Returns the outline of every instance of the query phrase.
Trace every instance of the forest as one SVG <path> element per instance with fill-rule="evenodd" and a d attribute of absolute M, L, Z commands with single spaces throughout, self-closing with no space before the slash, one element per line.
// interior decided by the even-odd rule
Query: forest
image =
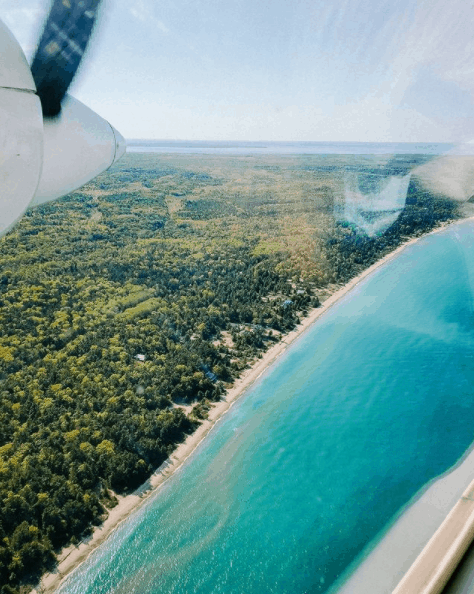
<path fill-rule="evenodd" d="M 243 370 L 344 283 L 411 236 L 418 235 L 459 216 L 455 204 L 426 192 L 413 176 L 406 207 L 386 232 L 370 238 L 353 224 L 337 217 L 346 168 L 356 166 L 353 156 L 276 156 L 168 155 L 129 153 L 114 167 L 79 190 L 58 201 L 30 211 L 0 244 L 0 594 L 27 592 L 41 574 L 54 566 L 58 550 L 87 536 L 116 502 L 115 494 L 129 493 L 140 485 L 202 421 L 213 402 L 219 400 Z M 404 156 L 405 161 L 422 157 Z"/>

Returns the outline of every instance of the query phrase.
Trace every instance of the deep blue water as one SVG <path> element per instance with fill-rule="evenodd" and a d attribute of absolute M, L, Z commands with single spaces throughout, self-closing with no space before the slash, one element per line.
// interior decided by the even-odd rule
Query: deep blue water
<path fill-rule="evenodd" d="M 324 592 L 424 484 L 456 463 L 474 439 L 474 323 L 472 298 L 474 283 L 474 224 L 462 223 L 438 234 L 424 238 L 377 271 L 348 294 L 295 343 L 221 421 L 181 469 L 141 509 L 130 517 L 59 590 L 62 594 L 169 594 L 207 593 L 243 594 Z"/>
<path fill-rule="evenodd" d="M 342 155 L 353 154 L 358 155 L 413 154 L 436 155 L 443 154 L 455 148 L 455 145 L 446 143 L 387 143 L 349 142 L 318 142 L 232 141 L 190 141 L 168 140 L 151 140 L 129 139 L 127 143 L 127 152 L 179 153 L 184 154 L 232 154 L 236 155 L 275 154 Z M 474 151 L 473 145 L 470 154 Z"/>

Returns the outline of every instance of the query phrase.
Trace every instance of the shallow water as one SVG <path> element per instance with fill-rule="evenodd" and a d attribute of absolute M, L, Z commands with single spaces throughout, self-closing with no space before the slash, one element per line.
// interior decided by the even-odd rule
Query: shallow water
<path fill-rule="evenodd" d="M 466 222 L 419 241 L 357 286 L 298 340 L 218 424 L 211 434 L 170 480 L 69 578 L 60 594 L 247 593 L 287 593 L 324 592 L 373 538 L 389 524 L 391 518 L 424 484 L 454 464 L 474 440 L 473 379 L 474 336 L 472 292 L 474 280 L 474 224 Z"/>

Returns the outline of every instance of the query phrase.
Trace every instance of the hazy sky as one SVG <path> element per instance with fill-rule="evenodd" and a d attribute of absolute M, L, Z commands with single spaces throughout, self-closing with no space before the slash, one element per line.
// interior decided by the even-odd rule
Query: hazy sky
<path fill-rule="evenodd" d="M 460 141 L 474 139 L 474 4 L 465 0 L 389 0 L 113 0 L 105 0 L 91 50 L 70 92 L 116 126 L 128 138 L 347 141 Z M 16 35 L 29 58 L 50 2 L 42 0 L 0 0 L 0 16 Z"/>

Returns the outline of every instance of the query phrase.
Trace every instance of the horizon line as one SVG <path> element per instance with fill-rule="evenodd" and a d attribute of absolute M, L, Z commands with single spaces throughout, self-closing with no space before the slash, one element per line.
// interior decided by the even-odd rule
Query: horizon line
<path fill-rule="evenodd" d="M 337 144 L 411 144 L 415 145 L 420 144 L 469 144 L 469 142 L 449 141 L 365 141 L 343 140 L 261 140 L 211 139 L 193 139 L 149 138 L 132 137 L 126 138 L 127 142 L 134 141 L 171 142 L 176 143 L 180 142 L 193 143 L 208 143 L 212 142 L 219 143 L 249 143 L 254 144 L 258 143 L 285 144 L 290 144 L 294 143 L 303 144 L 329 144 L 327 143 Z"/>

